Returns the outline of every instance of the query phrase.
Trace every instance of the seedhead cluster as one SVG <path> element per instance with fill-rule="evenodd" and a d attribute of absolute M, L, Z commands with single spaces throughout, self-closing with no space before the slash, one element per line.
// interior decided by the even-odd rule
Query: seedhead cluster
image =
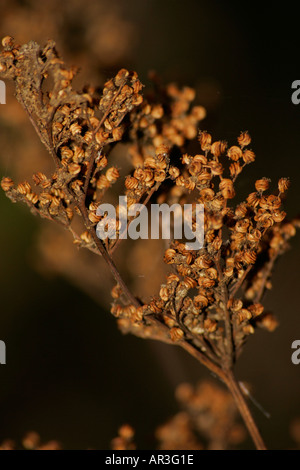
<path fill-rule="evenodd" d="M 232 368 L 248 336 L 254 333 L 257 325 L 272 331 L 277 325 L 271 313 L 265 313 L 261 300 L 265 289 L 271 287 L 270 277 L 275 261 L 288 247 L 288 241 L 295 233 L 296 221 L 286 222 L 282 203 L 289 185 L 289 178 L 280 178 L 276 192 L 269 192 L 270 181 L 266 178 L 257 179 L 253 190 L 244 201 L 231 204 L 236 195 L 235 181 L 246 166 L 255 160 L 249 132 L 242 132 L 233 146 L 223 141 L 214 141 L 209 133 L 197 129 L 206 112 L 202 106 L 191 106 L 196 94 L 190 87 L 181 89 L 174 84 L 163 87 L 153 75 L 154 91 L 143 96 L 143 87 L 136 73 L 123 69 L 100 90 L 89 86 L 78 92 L 71 87 L 77 69 L 67 67 L 57 53 L 52 40 L 43 48 L 33 42 L 18 47 L 10 36 L 2 40 L 4 49 L 0 56 L 1 77 L 14 80 L 17 98 L 24 108 L 40 139 L 52 157 L 55 168 L 51 176 L 38 172 L 33 175 L 32 182 L 25 181 L 16 185 L 8 176 L 2 179 L 1 186 L 12 202 L 25 202 L 33 213 L 56 222 L 71 232 L 75 244 L 103 256 L 116 281 L 112 294 L 112 314 L 116 316 L 121 330 L 146 338 L 152 338 L 181 346 L 216 374 L 229 386 L 257 446 L 263 449 L 263 443 L 232 374 Z M 103 241 L 97 238 L 95 227 L 101 218 L 96 211 L 108 192 L 119 179 L 122 164 L 110 166 L 110 155 L 119 142 L 125 144 L 127 157 L 131 159 L 132 171 L 124 180 L 124 193 L 129 207 L 136 203 L 147 205 L 150 199 L 169 204 L 204 204 L 204 246 L 199 250 L 187 250 L 184 241 L 171 241 L 164 254 L 164 262 L 170 265 L 171 273 L 149 302 L 145 302 L 129 289 L 112 260 L 112 254 L 124 237 L 117 223 L 117 239 Z M 188 150 L 187 144 L 198 136 L 198 148 L 193 156 Z"/>

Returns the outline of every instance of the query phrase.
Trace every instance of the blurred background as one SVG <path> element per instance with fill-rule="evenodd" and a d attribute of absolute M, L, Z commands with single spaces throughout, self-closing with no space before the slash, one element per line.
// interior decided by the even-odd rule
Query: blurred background
<path fill-rule="evenodd" d="M 173 389 L 181 382 L 195 383 L 210 374 L 178 348 L 121 335 L 109 311 L 109 291 L 114 284 L 103 263 L 88 253 L 78 251 L 69 237 L 50 222 L 37 219 L 24 207 L 12 204 L 1 191 L 0 271 L 1 295 L 0 338 L 5 341 L 7 349 L 7 365 L 0 368 L 0 440 L 9 437 L 18 440 L 30 429 L 40 432 L 43 440 L 56 439 L 67 449 L 99 448 L 107 449 L 119 426 L 126 421 L 136 428 L 138 448 L 154 448 L 154 428 L 178 411 Z M 215 140 L 223 139 L 234 145 L 241 130 L 249 130 L 257 159 L 238 180 L 237 189 L 242 196 L 251 191 L 257 177 L 270 176 L 275 188 L 278 177 L 289 176 L 292 184 L 284 208 L 290 218 L 299 214 L 300 126 L 300 108 L 291 103 L 291 83 L 299 78 L 297 31 L 297 14 L 273 3 L 271 7 L 262 3 L 259 12 L 254 6 L 242 7 L 240 2 L 149 0 L 77 0 L 40 2 L 36 0 L 1 0 L 0 36 L 13 35 L 19 45 L 32 39 L 42 44 L 53 38 L 61 55 L 69 65 L 79 66 L 81 71 L 75 83 L 79 87 L 85 84 L 100 85 L 121 67 L 136 70 L 144 84 L 149 84 L 148 71 L 156 71 L 164 82 L 173 82 L 194 87 L 197 93 L 196 101 L 207 108 L 207 117 L 200 127 L 211 132 Z M 292 249 L 278 262 L 273 279 L 273 289 L 264 298 L 265 307 L 277 315 L 281 326 L 272 334 L 260 330 L 250 339 L 237 365 L 237 378 L 250 383 L 255 397 L 272 416 L 269 420 L 254 408 L 253 412 L 269 448 L 280 449 L 294 446 L 289 431 L 291 422 L 300 415 L 300 367 L 291 363 L 291 342 L 300 338 L 299 301 L 298 297 L 300 253 L 299 235 L 292 240 Z M 18 102 L 14 98 L 12 85 L 7 82 L 7 105 L 0 105 L 0 176 L 12 176 L 15 181 L 22 181 L 36 171 L 51 171 L 51 162 Z M 159 248 L 149 244 L 148 251 L 136 244 L 116 255 L 116 261 L 136 292 L 142 292 L 145 297 L 155 293 L 163 276 L 157 274 L 153 248 L 160 258 Z M 253 448 L 249 439 L 244 446 Z"/>

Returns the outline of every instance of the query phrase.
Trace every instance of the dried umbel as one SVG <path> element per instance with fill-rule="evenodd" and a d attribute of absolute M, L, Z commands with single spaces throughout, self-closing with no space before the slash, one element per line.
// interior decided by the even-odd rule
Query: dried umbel
<path fill-rule="evenodd" d="M 25 202 L 34 213 L 57 222 L 71 232 L 75 244 L 102 255 L 117 283 L 112 292 L 113 301 L 112 310 L 122 331 L 179 345 L 205 365 L 229 387 L 257 447 L 264 448 L 264 444 L 233 374 L 233 367 L 247 338 L 258 326 L 273 331 L 277 323 L 270 313 L 264 313 L 261 301 L 265 289 L 270 287 L 270 278 L 275 261 L 288 247 L 288 241 L 295 233 L 298 221 L 285 222 L 285 213 L 282 209 L 282 201 L 289 184 L 288 178 L 280 178 L 276 192 L 269 192 L 270 182 L 266 177 L 256 180 L 253 190 L 244 201 L 234 205 L 232 201 L 236 194 L 235 181 L 246 166 L 255 160 L 255 154 L 249 147 L 252 141 L 248 132 L 242 132 L 235 143 L 229 147 L 225 141 L 213 141 L 213 137 L 206 130 L 198 133 L 199 146 L 195 156 L 186 152 L 186 142 L 197 136 L 199 121 L 205 117 L 205 110 L 200 106 L 191 106 L 195 92 L 189 88 L 179 89 L 175 84 L 159 88 L 158 99 L 152 94 L 148 99 L 142 95 L 143 87 L 136 74 L 123 69 L 112 79 L 106 81 L 100 96 L 91 87 L 78 93 L 72 89 L 72 81 L 77 70 L 67 67 L 59 57 L 51 40 L 43 49 L 33 41 L 21 47 L 14 45 L 14 40 L 6 38 L 3 42 L 4 50 L 0 56 L 1 77 L 15 81 L 16 96 L 26 111 L 39 137 L 53 158 L 55 172 L 48 176 L 38 172 L 33 175 L 34 186 L 26 180 L 16 186 L 9 177 L 3 178 L 1 186 L 11 200 Z M 117 222 L 117 239 L 102 241 L 97 237 L 95 228 L 100 218 L 97 214 L 97 208 L 104 199 L 108 190 L 120 179 L 120 168 L 115 164 L 107 168 L 112 150 L 120 140 L 125 141 L 132 163 L 132 171 L 123 182 L 128 205 L 139 203 L 145 206 L 159 190 L 159 198 L 168 204 L 178 203 L 183 205 L 189 200 L 204 205 L 204 244 L 201 249 L 190 251 L 183 242 L 173 241 L 165 252 L 164 261 L 174 269 L 148 303 L 143 302 L 129 290 L 112 259 L 112 253 L 119 246 L 124 234 Z M 82 234 L 76 233 L 73 224 L 74 215 L 81 218 L 84 228 Z M 50 91 L 45 93 L 43 83 L 51 78 Z"/>

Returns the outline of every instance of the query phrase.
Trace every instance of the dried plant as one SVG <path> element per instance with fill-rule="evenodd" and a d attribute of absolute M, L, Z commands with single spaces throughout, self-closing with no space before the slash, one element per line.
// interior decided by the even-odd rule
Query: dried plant
<path fill-rule="evenodd" d="M 143 87 L 136 74 L 123 69 L 112 79 L 106 82 L 101 92 L 89 87 L 77 93 L 71 86 L 76 72 L 75 68 L 68 68 L 57 54 L 54 42 L 50 41 L 44 48 L 33 42 L 18 47 L 10 36 L 2 40 L 4 49 L 0 56 L 0 71 L 3 78 L 14 80 L 17 100 L 22 104 L 40 139 L 52 157 L 55 171 L 50 177 L 40 172 L 33 175 L 33 185 L 26 181 L 15 186 L 9 177 L 2 178 L 1 186 L 12 202 L 25 202 L 33 213 L 56 222 L 72 234 L 75 244 L 103 257 L 117 284 L 112 290 L 113 303 L 111 311 L 123 332 L 179 345 L 221 379 L 229 388 L 257 448 L 264 449 L 265 445 L 251 414 L 241 389 L 233 374 L 233 368 L 247 338 L 259 326 L 271 331 L 276 327 L 276 320 L 271 313 L 265 313 L 261 301 L 265 289 L 271 287 L 270 278 L 275 261 L 288 247 L 288 241 L 295 233 L 298 221 L 286 222 L 282 202 L 289 185 L 289 178 L 280 178 L 276 194 L 268 193 L 270 181 L 266 178 L 256 180 L 254 191 L 243 201 L 234 206 L 229 203 L 235 196 L 234 182 L 245 167 L 255 160 L 255 154 L 249 147 L 251 139 L 247 132 L 242 132 L 235 145 L 229 147 L 225 141 L 214 141 L 208 132 L 198 132 L 198 124 L 205 116 L 204 107 L 191 105 L 195 94 L 191 88 L 179 89 L 174 83 L 163 88 L 153 76 L 154 91 L 145 98 L 142 94 Z M 172 241 L 165 252 L 164 261 L 172 267 L 172 272 L 151 301 L 146 303 L 131 291 L 115 265 L 111 254 L 121 245 L 124 233 L 119 229 L 117 239 L 102 241 L 97 237 L 95 227 L 101 218 L 96 212 L 99 205 L 109 193 L 110 189 L 120 178 L 121 166 L 108 166 L 112 151 L 120 140 L 126 144 L 133 170 L 125 179 L 125 193 L 129 207 L 138 202 L 146 206 L 151 199 L 170 204 L 191 202 L 204 204 L 205 219 L 204 223 L 205 235 L 204 246 L 199 250 L 187 250 L 184 242 Z M 187 153 L 186 143 L 198 135 L 200 147 L 197 155 Z"/>

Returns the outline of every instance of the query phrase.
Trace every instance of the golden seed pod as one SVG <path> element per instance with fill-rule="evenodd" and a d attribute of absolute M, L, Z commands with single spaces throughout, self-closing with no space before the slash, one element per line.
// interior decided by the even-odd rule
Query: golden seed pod
<path fill-rule="evenodd" d="M 102 129 L 100 129 L 96 134 L 95 139 L 96 137 L 96 142 L 101 145 L 102 144 L 109 138 L 109 133 L 105 131 Z"/>
<path fill-rule="evenodd" d="M 224 271 L 224 275 L 227 277 L 231 277 L 233 275 L 234 271 L 233 267 L 226 267 Z"/>
<path fill-rule="evenodd" d="M 247 239 L 251 242 L 255 243 L 259 241 L 261 239 L 262 235 L 261 231 L 257 229 L 252 229 L 247 235 Z"/>
<path fill-rule="evenodd" d="M 279 323 L 275 316 L 271 313 L 269 312 L 259 317 L 258 316 L 256 323 L 258 326 L 263 328 L 271 332 L 272 332 L 278 327 Z"/>
<path fill-rule="evenodd" d="M 169 171 L 169 175 L 170 175 L 172 179 L 176 179 L 180 174 L 180 170 L 176 167 L 172 166 L 170 166 Z"/>
<path fill-rule="evenodd" d="M 130 190 L 137 188 L 139 182 L 135 177 L 127 176 L 125 180 L 125 187 Z"/>
<path fill-rule="evenodd" d="M 12 179 L 8 177 L 3 177 L 1 181 L 1 186 L 2 188 L 5 192 L 10 190 L 14 185 L 14 183 Z"/>
<path fill-rule="evenodd" d="M 109 188 L 110 184 L 105 175 L 100 175 L 99 179 L 97 181 L 96 185 L 97 189 L 101 190 Z"/>
<path fill-rule="evenodd" d="M 79 164 L 75 163 L 70 163 L 68 166 L 68 172 L 73 175 L 75 175 L 79 174 L 81 170 L 81 166 Z"/>
<path fill-rule="evenodd" d="M 204 131 L 202 132 L 200 132 L 199 135 L 198 139 L 201 146 L 201 149 L 204 151 L 209 150 L 211 146 L 212 137 L 211 136 L 208 132 Z"/>
<path fill-rule="evenodd" d="M 209 188 L 205 188 L 200 191 L 200 198 L 202 200 L 198 202 L 206 201 L 210 201 L 214 198 L 215 194 L 213 190 L 214 189 Z"/>
<path fill-rule="evenodd" d="M 194 297 L 194 304 L 196 308 L 202 309 L 206 307 L 208 307 L 207 306 L 209 302 L 207 297 L 201 294 L 200 294 Z M 198 282 L 199 284 L 199 281 Z"/>
<path fill-rule="evenodd" d="M 164 261 L 168 264 L 173 264 L 175 261 L 174 257 L 175 259 L 176 251 L 173 249 L 170 248 L 166 250 L 164 257 Z"/>
<path fill-rule="evenodd" d="M 83 137 L 83 141 L 88 144 L 92 142 L 93 138 L 93 133 L 92 131 L 89 131 L 85 132 L 85 133 Z"/>
<path fill-rule="evenodd" d="M 261 200 L 261 197 L 259 193 L 255 192 L 252 193 L 251 192 L 247 198 L 247 201 L 248 205 L 255 208 L 256 207 L 257 207 Z"/>
<path fill-rule="evenodd" d="M 165 302 L 167 302 L 169 299 L 169 291 L 167 287 L 166 286 L 162 286 L 159 293 L 160 298 Z"/>
<path fill-rule="evenodd" d="M 26 182 L 18 184 L 17 189 L 18 192 L 23 195 L 27 195 L 26 194 L 31 192 L 31 187 L 29 183 L 25 181 Z"/>
<path fill-rule="evenodd" d="M 251 142 L 251 138 L 248 132 L 246 130 L 245 132 L 241 132 L 241 133 L 237 140 L 238 140 L 239 145 L 243 148 L 243 147 L 248 146 Z"/>
<path fill-rule="evenodd" d="M 254 334 L 255 331 L 253 326 L 249 324 L 247 326 L 246 324 L 243 328 L 243 332 L 247 335 L 252 334 Z"/>
<path fill-rule="evenodd" d="M 92 242 L 92 237 L 88 231 L 83 232 L 80 236 L 81 240 L 82 240 L 86 243 L 88 244 Z"/>
<path fill-rule="evenodd" d="M 166 174 L 164 170 L 159 170 L 154 172 L 154 180 L 158 182 L 163 182 L 166 178 Z"/>
<path fill-rule="evenodd" d="M 191 111 L 192 116 L 196 119 L 197 122 L 203 120 L 206 116 L 206 111 L 204 107 L 202 106 L 194 106 Z"/>
<path fill-rule="evenodd" d="M 273 217 L 274 222 L 278 223 L 282 222 L 285 218 L 286 216 L 286 212 L 282 211 L 275 211 L 272 215 L 272 219 Z"/>
<path fill-rule="evenodd" d="M 217 327 L 217 322 L 214 320 L 212 320 L 208 318 L 204 320 L 204 329 L 205 329 L 207 333 L 212 333 L 216 331 Z"/>
<path fill-rule="evenodd" d="M 256 254 L 254 251 L 247 250 L 243 252 L 242 253 L 242 261 L 247 264 L 254 264 L 256 260 L 257 255 Z"/>
<path fill-rule="evenodd" d="M 255 182 L 255 187 L 258 192 L 262 192 L 267 190 L 269 187 L 270 179 L 269 179 L 265 177 L 261 179 L 260 179 Z"/>
<path fill-rule="evenodd" d="M 218 158 L 221 155 L 225 152 L 227 145 L 227 143 L 223 141 L 216 141 L 211 145 L 211 149 L 210 150 L 213 155 Z"/>
<path fill-rule="evenodd" d="M 209 166 L 213 175 L 218 175 L 218 176 L 222 174 L 224 170 L 223 165 L 220 163 L 215 161 L 211 161 L 210 163 L 209 161 Z"/>
<path fill-rule="evenodd" d="M 11 48 L 13 47 L 14 43 L 14 38 L 10 36 L 6 36 L 2 38 L 2 46 L 6 48 L 10 47 Z"/>
<path fill-rule="evenodd" d="M 235 161 L 229 166 L 230 174 L 232 178 L 236 178 L 242 171 L 242 167 L 239 162 Z"/>
<path fill-rule="evenodd" d="M 120 174 L 117 168 L 115 167 L 110 167 L 106 172 L 106 177 L 109 182 L 114 182 L 119 178 Z"/>
<path fill-rule="evenodd" d="M 249 150 L 245 150 L 243 153 L 242 157 L 244 162 L 247 164 L 251 163 L 255 161 L 255 153 L 253 151 Z"/>
<path fill-rule="evenodd" d="M 88 217 L 91 222 L 93 223 L 97 223 L 101 220 L 101 216 L 97 216 L 95 212 L 89 212 L 89 213 Z"/>
<path fill-rule="evenodd" d="M 215 285 L 215 281 L 212 279 L 207 278 L 202 276 L 201 275 L 198 279 L 198 285 L 202 288 L 207 289 L 213 287 Z"/>
<path fill-rule="evenodd" d="M 36 193 L 32 192 L 33 193 L 28 193 L 26 194 L 26 198 L 34 205 L 38 203 L 39 199 L 39 197 Z"/>
<path fill-rule="evenodd" d="M 248 311 L 249 309 L 253 317 L 256 317 L 262 314 L 264 310 L 264 309 L 263 305 L 259 303 L 255 303 L 248 307 Z"/>
<path fill-rule="evenodd" d="M 179 341 L 184 337 L 184 333 L 180 328 L 174 327 L 170 329 L 170 337 L 173 342 L 175 342 Z"/>
<path fill-rule="evenodd" d="M 121 68 L 115 77 L 114 80 L 115 85 L 118 87 L 127 79 L 129 75 L 129 71 L 124 68 L 122 70 Z M 110 88 L 112 85 L 111 81 L 110 81 L 106 83 L 105 86 Z"/>
<path fill-rule="evenodd" d="M 233 183 L 231 179 L 227 179 L 223 178 L 219 185 L 219 189 L 221 190 L 222 194 L 225 199 L 232 199 L 235 195 L 234 187 Z"/>
<path fill-rule="evenodd" d="M 61 155 L 61 157 L 68 159 L 72 159 L 73 155 L 74 152 L 68 147 L 67 146 L 63 146 L 60 151 Z"/>
<path fill-rule="evenodd" d="M 69 129 L 72 135 L 74 136 L 81 133 L 82 127 L 76 122 L 72 123 Z"/>
<path fill-rule="evenodd" d="M 206 269 L 210 267 L 212 263 L 211 259 L 206 255 L 201 255 L 194 261 L 194 265 L 198 268 L 202 269 Z"/>
<path fill-rule="evenodd" d="M 167 284 L 169 284 L 173 283 L 173 282 L 177 284 L 180 280 L 178 276 L 175 274 L 172 273 L 167 276 Z"/>
<path fill-rule="evenodd" d="M 191 289 L 197 286 L 197 281 L 188 276 L 186 276 L 183 281 L 183 283 L 187 289 Z"/>
<path fill-rule="evenodd" d="M 235 225 L 235 230 L 238 232 L 242 233 L 246 233 L 248 230 L 249 225 L 250 223 L 249 219 L 243 219 L 238 221 L 237 221 Z"/>
<path fill-rule="evenodd" d="M 227 306 L 229 308 L 235 313 L 239 312 L 242 308 L 243 306 L 243 302 L 239 299 L 238 299 L 233 298 L 229 299 Z"/>
<path fill-rule="evenodd" d="M 238 161 L 242 156 L 242 151 L 240 147 L 236 146 L 231 146 L 227 152 L 227 156 L 228 156 L 230 160 L 234 161 Z"/>
<path fill-rule="evenodd" d="M 289 178 L 281 178 L 278 182 L 278 188 L 280 193 L 284 193 L 285 191 L 289 189 L 290 185 L 290 181 Z"/>
<path fill-rule="evenodd" d="M 208 278 L 213 279 L 217 279 L 218 277 L 218 273 L 216 269 L 212 267 L 207 269 L 206 269 L 205 273 Z"/>
<path fill-rule="evenodd" d="M 51 202 L 52 201 L 52 197 L 49 193 L 45 192 L 41 192 L 39 198 L 40 196 L 40 203 L 43 205 L 45 205 Z"/>
<path fill-rule="evenodd" d="M 190 174 L 193 175 L 197 175 L 201 172 L 202 166 L 203 165 L 199 162 L 192 161 L 190 165 L 189 164 L 189 169 L 188 169 Z"/>
<path fill-rule="evenodd" d="M 235 216 L 239 218 L 244 218 L 246 216 L 247 212 L 247 207 L 245 203 L 240 203 L 236 208 L 235 212 Z"/>
<path fill-rule="evenodd" d="M 154 119 L 161 119 L 164 113 L 163 107 L 160 105 L 155 105 L 152 107 L 151 114 Z"/>
<path fill-rule="evenodd" d="M 238 313 L 237 319 L 238 317 L 238 322 L 241 323 L 252 318 L 252 316 L 250 311 L 244 308 L 242 308 Z"/>
<path fill-rule="evenodd" d="M 68 206 L 65 210 L 67 217 L 69 220 L 73 220 L 72 219 L 74 215 L 73 210 L 69 207 Z"/>

